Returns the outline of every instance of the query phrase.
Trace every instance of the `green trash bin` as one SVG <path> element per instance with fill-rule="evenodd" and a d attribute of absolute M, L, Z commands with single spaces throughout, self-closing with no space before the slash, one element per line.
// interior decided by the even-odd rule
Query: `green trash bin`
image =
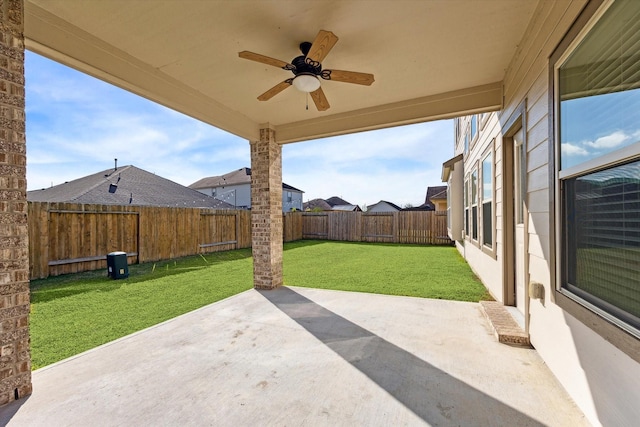
<path fill-rule="evenodd" d="M 108 277 L 111 277 L 113 279 L 121 279 L 126 278 L 129 276 L 126 252 L 116 251 L 117 252 L 112 252 L 107 255 L 107 259 Z"/>

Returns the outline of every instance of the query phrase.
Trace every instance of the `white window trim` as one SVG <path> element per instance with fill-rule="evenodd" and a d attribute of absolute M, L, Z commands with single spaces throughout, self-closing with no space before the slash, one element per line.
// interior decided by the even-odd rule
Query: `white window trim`
<path fill-rule="evenodd" d="M 485 159 L 489 156 L 491 156 L 491 215 L 491 231 L 490 229 L 492 243 L 490 247 L 484 243 L 484 238 L 486 230 L 484 228 L 484 210 L 481 208 L 482 214 L 480 223 L 483 224 L 479 236 L 481 239 L 481 245 L 483 252 L 497 259 L 496 241 L 497 231 L 496 204 L 496 170 L 495 147 L 496 139 L 493 138 L 490 145 L 481 158 L 482 160 L 480 164 L 483 165 Z M 482 187 L 484 187 L 484 168 L 481 166 L 481 173 Z M 483 188 L 481 204 L 484 208 L 484 188 Z"/>

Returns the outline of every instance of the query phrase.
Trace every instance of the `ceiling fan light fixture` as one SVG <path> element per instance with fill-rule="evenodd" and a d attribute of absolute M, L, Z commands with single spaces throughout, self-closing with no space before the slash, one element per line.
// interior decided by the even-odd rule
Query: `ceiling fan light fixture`
<path fill-rule="evenodd" d="M 303 92 L 307 92 L 308 93 L 313 92 L 320 88 L 321 85 L 319 80 L 314 74 L 304 74 L 300 74 L 295 77 L 292 84 L 299 90 Z"/>

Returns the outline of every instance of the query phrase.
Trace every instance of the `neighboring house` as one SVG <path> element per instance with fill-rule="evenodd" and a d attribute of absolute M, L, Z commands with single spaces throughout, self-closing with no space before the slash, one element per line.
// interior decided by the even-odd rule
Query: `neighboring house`
<path fill-rule="evenodd" d="M 504 76 L 503 104 L 498 111 L 465 116 L 454 120 L 455 156 L 443 164 L 442 177 L 449 187 L 449 235 L 466 261 L 498 302 L 513 307 L 532 343 L 546 363 L 594 425 L 633 425 L 638 424 L 640 395 L 640 226 L 640 144 L 638 136 L 638 90 L 640 83 L 640 1 L 617 1 L 582 4 L 566 18 L 554 8 L 557 2 L 541 3 L 539 8 L 554 19 L 540 13 L 540 24 L 529 28 Z"/>
<path fill-rule="evenodd" d="M 304 203 L 303 206 L 303 210 L 306 211 L 329 211 L 332 209 L 330 205 L 323 199 L 319 198 L 317 198 Z"/>
<path fill-rule="evenodd" d="M 425 199 L 425 205 L 432 206 L 435 211 L 447 211 L 447 186 L 442 186 L 428 187 Z"/>
<path fill-rule="evenodd" d="M 305 211 L 319 210 L 326 211 L 352 211 L 361 212 L 362 210 L 358 205 L 354 205 L 336 196 L 334 196 L 326 200 L 318 198 L 305 203 L 304 206 Z"/>
<path fill-rule="evenodd" d="M 202 193 L 208 195 L 242 209 L 251 209 L 251 168 L 245 167 L 220 176 L 207 177 L 199 180 L 188 186 Z M 282 212 L 299 211 L 303 210 L 303 191 L 302 191 L 283 182 L 282 199 Z"/>
<path fill-rule="evenodd" d="M 39 202 L 63 202 L 89 204 L 114 205 L 158 206 L 169 207 L 205 207 L 221 209 L 234 209 L 231 205 L 174 182 L 133 166 L 129 165 L 113 168 L 48 188 L 26 192 L 28 201 Z"/>
<path fill-rule="evenodd" d="M 397 212 L 402 210 L 400 207 L 390 202 L 385 201 L 381 199 L 379 202 L 369 206 L 368 205 L 367 212 Z"/>
<path fill-rule="evenodd" d="M 358 212 L 362 212 L 362 209 L 357 205 L 346 204 L 344 205 L 334 205 L 331 210 L 334 211 Z"/>
<path fill-rule="evenodd" d="M 334 196 L 327 199 L 325 199 L 326 203 L 333 208 L 334 206 L 339 205 L 350 205 L 352 204 L 343 199 L 339 197 L 335 196 Z"/>
<path fill-rule="evenodd" d="M 339 197 L 335 196 L 325 200 L 331 207 L 331 210 L 338 211 L 352 211 L 361 212 L 362 210 L 358 205 L 354 205 Z"/>

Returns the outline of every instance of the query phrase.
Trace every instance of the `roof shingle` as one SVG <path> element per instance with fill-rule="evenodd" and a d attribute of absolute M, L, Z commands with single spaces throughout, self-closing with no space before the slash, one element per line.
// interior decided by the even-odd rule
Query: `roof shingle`
<path fill-rule="evenodd" d="M 233 185 L 247 184 L 251 184 L 251 168 L 245 167 L 220 176 L 205 177 L 189 185 L 189 188 L 196 189 L 202 189 Z M 283 189 L 293 191 L 304 192 L 296 188 L 285 183 L 283 183 Z"/>
<path fill-rule="evenodd" d="M 208 207 L 220 209 L 233 209 L 232 205 L 199 192 L 131 165 L 127 165 L 116 169 L 109 169 L 68 182 L 45 189 L 30 191 L 26 194 L 28 201 L 41 202 L 69 202 L 87 204 L 164 206 L 177 207 Z"/>

